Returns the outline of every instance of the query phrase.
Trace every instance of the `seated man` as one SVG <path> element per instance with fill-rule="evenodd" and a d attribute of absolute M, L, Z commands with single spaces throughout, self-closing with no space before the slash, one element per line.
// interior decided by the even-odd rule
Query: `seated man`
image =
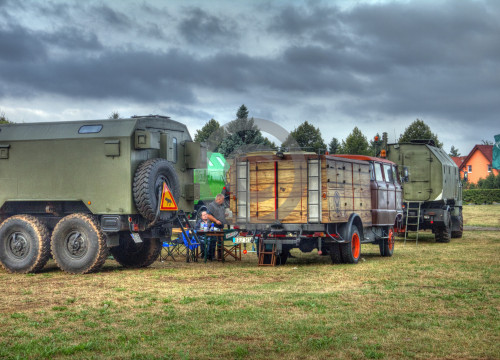
<path fill-rule="evenodd" d="M 203 254 L 208 260 L 213 260 L 215 253 L 215 247 L 216 243 L 215 239 L 210 238 L 203 235 L 203 231 L 210 231 L 211 222 L 208 218 L 208 215 L 206 211 L 202 211 L 200 219 L 196 222 L 195 229 L 198 233 L 198 237 L 200 240 L 200 244 L 201 250 Z M 206 243 L 209 243 L 209 247 L 207 249 L 205 246 Z"/>

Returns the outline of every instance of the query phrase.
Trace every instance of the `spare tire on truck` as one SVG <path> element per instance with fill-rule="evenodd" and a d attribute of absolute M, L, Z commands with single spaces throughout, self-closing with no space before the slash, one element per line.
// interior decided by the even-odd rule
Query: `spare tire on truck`
<path fill-rule="evenodd" d="M 41 270 L 49 259 L 50 251 L 50 235 L 46 226 L 33 216 L 25 215 L 18 215 L 5 220 L 0 226 L 0 263 L 6 270 L 12 273 L 29 273 Z"/>
<path fill-rule="evenodd" d="M 149 221 L 153 221 L 157 219 L 157 213 L 159 209 L 158 199 L 163 189 L 163 183 L 166 183 L 176 203 L 178 203 L 180 195 L 180 184 L 175 169 L 170 162 L 164 159 L 158 158 L 147 160 L 140 164 L 135 173 L 133 184 L 133 195 L 136 207 L 140 214 Z M 171 220 L 175 215 L 175 211 L 164 211 L 159 214 L 159 220 Z"/>
<path fill-rule="evenodd" d="M 135 268 L 147 267 L 153 263 L 158 257 L 162 249 L 162 244 L 159 238 L 149 238 L 143 239 L 143 242 L 136 244 L 132 238 L 130 232 L 120 232 L 119 237 L 119 246 L 113 247 L 109 250 L 116 261 L 124 267 Z"/>

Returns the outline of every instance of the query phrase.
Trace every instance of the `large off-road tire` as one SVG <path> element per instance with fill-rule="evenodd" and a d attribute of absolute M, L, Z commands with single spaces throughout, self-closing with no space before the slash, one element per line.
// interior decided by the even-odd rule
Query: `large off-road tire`
<path fill-rule="evenodd" d="M 382 239 L 379 244 L 380 252 L 381 256 L 386 257 L 390 257 L 393 255 L 395 243 L 395 236 L 394 229 L 392 226 L 387 229 L 387 237 L 386 239 Z"/>
<path fill-rule="evenodd" d="M 459 215 L 457 216 L 452 216 L 452 228 L 457 228 L 458 226 L 459 230 L 452 230 L 451 234 L 451 238 L 462 238 L 463 234 L 463 219 L 462 208 L 460 208 L 459 211 Z"/>
<path fill-rule="evenodd" d="M 59 268 L 69 273 L 78 274 L 83 274 L 98 271 L 104 263 L 108 254 L 108 249 L 106 245 L 106 237 L 102 232 L 98 224 L 90 215 L 82 214 L 72 214 L 65 217 L 59 221 L 53 231 L 51 241 L 51 247 L 52 255 Z"/>
<path fill-rule="evenodd" d="M 358 263 L 360 257 L 361 251 L 361 239 L 360 234 L 356 226 L 352 224 L 350 231 L 348 239 L 350 239 L 350 243 L 340 244 L 342 258 L 343 262 L 347 263 L 354 264 Z"/>
<path fill-rule="evenodd" d="M 15 273 L 32 273 L 41 270 L 48 261 L 50 254 L 50 235 L 46 226 L 36 218 L 28 215 L 18 215 L 7 219 L 0 226 L 0 263 L 8 272 Z"/>
<path fill-rule="evenodd" d="M 448 220 L 444 222 L 444 224 L 439 226 L 436 230 L 435 235 L 435 241 L 441 243 L 449 243 L 451 238 L 451 216 L 448 216 Z"/>
<path fill-rule="evenodd" d="M 113 247 L 109 250 L 116 261 L 124 267 L 135 268 L 147 267 L 153 263 L 157 259 L 161 252 L 163 244 L 160 239 L 154 238 L 143 239 L 143 243 L 135 243 L 132 238 L 130 232 L 120 232 L 119 241 L 119 246 Z"/>
<path fill-rule="evenodd" d="M 155 221 L 158 208 L 158 200 L 163 188 L 163 183 L 166 183 L 177 205 L 180 197 L 180 184 L 175 169 L 171 163 L 164 159 L 158 158 L 147 160 L 140 164 L 135 173 L 133 184 L 133 195 L 136 207 L 140 214 L 149 221 Z M 162 211 L 159 216 L 159 220 L 171 220 L 175 215 L 175 211 Z"/>
<path fill-rule="evenodd" d="M 333 264 L 339 264 L 343 263 L 341 252 L 340 244 L 336 243 L 334 243 L 333 245 L 332 243 L 330 250 L 330 254 L 332 261 Z"/>

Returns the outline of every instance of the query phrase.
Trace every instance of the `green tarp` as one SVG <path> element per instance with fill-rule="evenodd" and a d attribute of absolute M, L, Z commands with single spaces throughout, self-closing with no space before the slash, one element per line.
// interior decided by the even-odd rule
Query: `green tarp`
<path fill-rule="evenodd" d="M 494 136 L 495 142 L 495 143 L 493 147 L 492 166 L 494 169 L 500 170 L 500 134 Z"/>

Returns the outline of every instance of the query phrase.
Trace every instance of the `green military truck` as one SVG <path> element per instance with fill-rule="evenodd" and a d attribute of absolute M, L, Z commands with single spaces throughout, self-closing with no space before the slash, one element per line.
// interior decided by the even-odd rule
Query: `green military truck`
<path fill-rule="evenodd" d="M 417 233 L 418 242 L 418 231 L 431 229 L 437 242 L 449 242 L 451 238 L 462 238 L 463 229 L 462 206 L 462 185 L 460 179 L 458 167 L 443 149 L 437 148 L 432 140 L 415 140 L 409 143 L 391 144 L 386 145 L 387 159 L 396 163 L 403 172 L 403 200 L 405 204 L 404 221 L 406 227 L 405 238 L 409 230 Z"/>
<path fill-rule="evenodd" d="M 192 210 L 194 203 L 199 197 L 199 185 L 193 183 L 194 168 L 206 167 L 206 150 L 192 140 L 186 126 L 167 117 L 152 115 L 127 119 L 34 123 L 0 125 L 0 263 L 8 272 L 25 273 L 41 270 L 51 255 L 59 267 L 68 273 L 85 273 L 98 271 L 108 255 L 108 249 L 120 264 L 130 267 L 142 267 L 150 265 L 159 256 L 163 240 L 170 237 L 173 221 L 177 219 L 177 209 Z"/>

